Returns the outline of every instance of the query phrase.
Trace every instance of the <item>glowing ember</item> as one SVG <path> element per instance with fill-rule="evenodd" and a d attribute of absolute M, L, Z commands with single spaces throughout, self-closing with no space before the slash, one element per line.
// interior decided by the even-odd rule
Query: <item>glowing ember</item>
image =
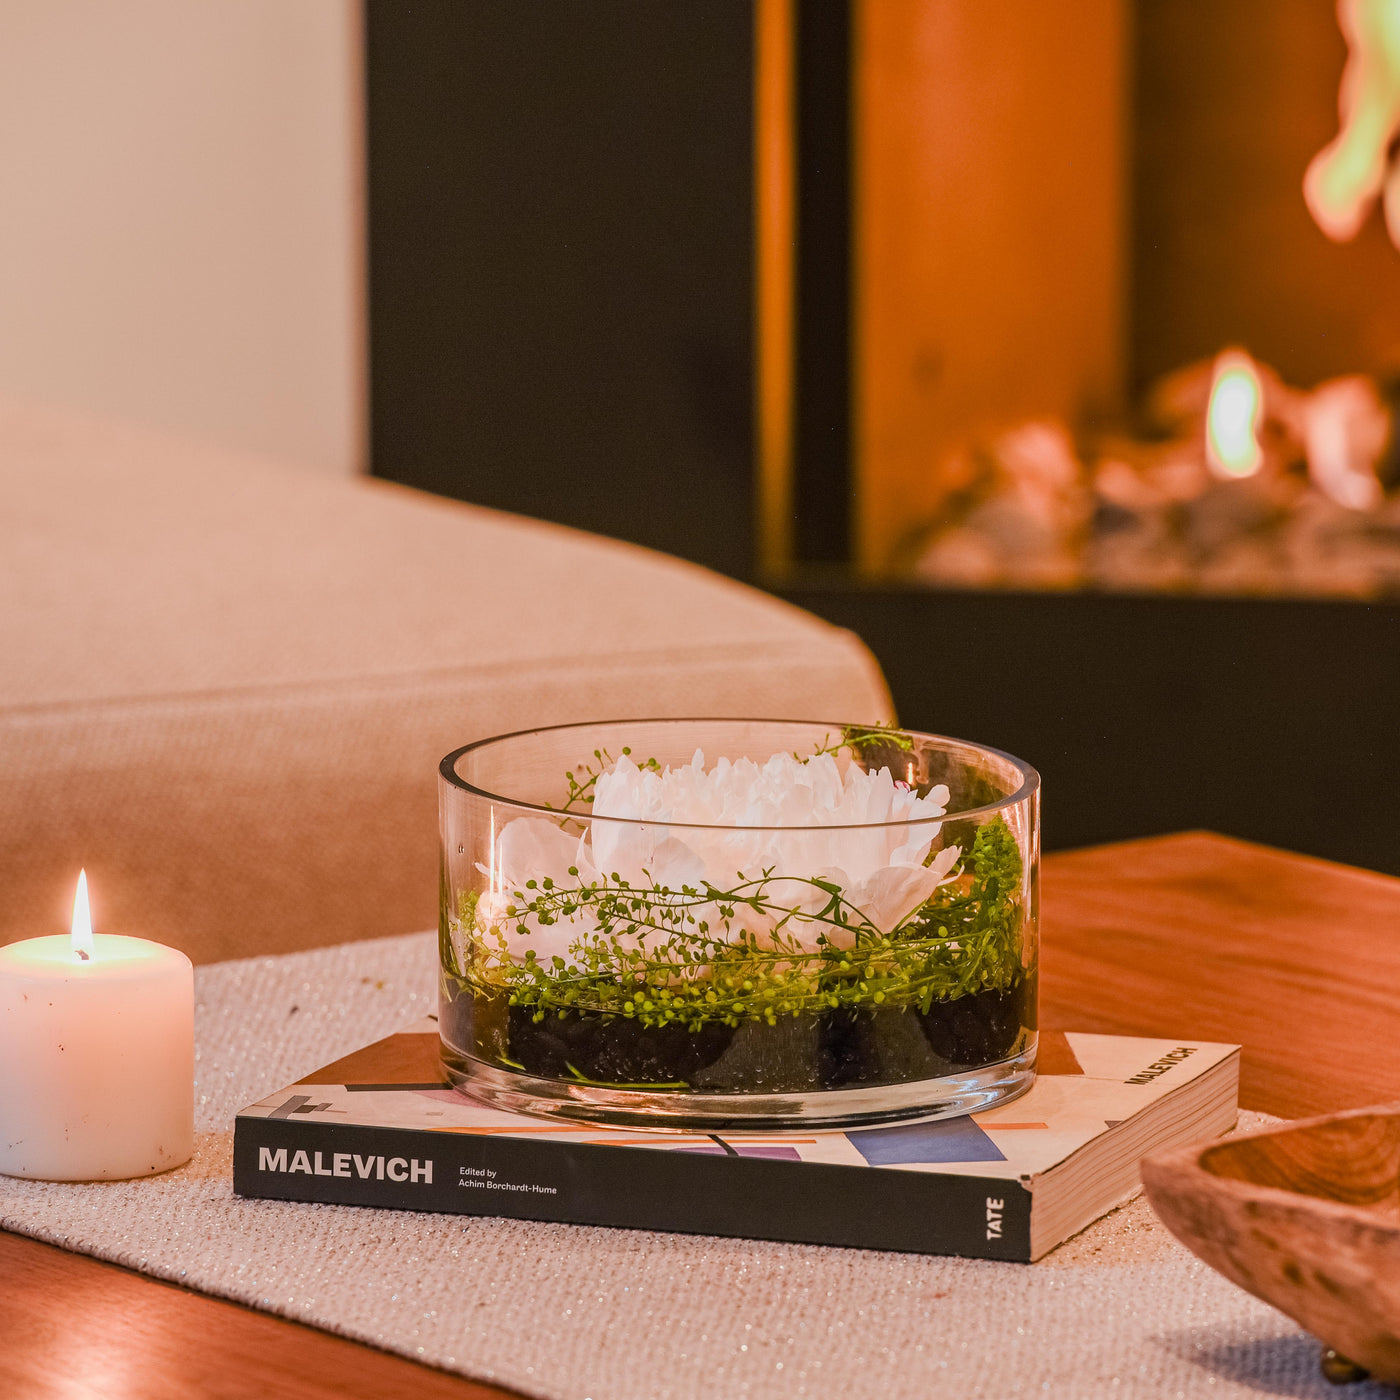
<path fill-rule="evenodd" d="M 1299 415 L 1311 481 L 1332 501 L 1352 511 L 1372 510 L 1382 503 L 1384 492 L 1374 468 L 1384 452 L 1390 432 L 1389 416 L 1372 379 L 1360 375 L 1340 378 L 1321 385 L 1304 402 Z"/>
<path fill-rule="evenodd" d="M 1205 427 L 1207 462 L 1213 472 L 1224 479 L 1254 476 L 1262 464 L 1262 452 L 1258 437 L 1263 407 L 1262 385 L 1256 369 L 1249 357 L 1238 351 L 1226 351 L 1216 362 Z"/>
<path fill-rule="evenodd" d="M 940 463 L 936 507 L 890 562 L 937 586 L 1162 590 L 1219 594 L 1279 594 L 1391 599 L 1400 596 L 1400 395 L 1367 375 L 1349 375 L 1301 389 L 1237 347 L 1164 376 L 1145 393 L 1134 430 L 1085 430 L 1076 441 L 1060 423 L 1028 423 L 966 439 Z"/>

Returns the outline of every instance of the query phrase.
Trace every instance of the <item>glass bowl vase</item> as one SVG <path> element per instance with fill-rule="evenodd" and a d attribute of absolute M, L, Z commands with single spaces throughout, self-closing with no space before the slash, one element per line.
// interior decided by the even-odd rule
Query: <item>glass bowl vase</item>
<path fill-rule="evenodd" d="M 452 1084 L 500 1108 L 618 1126 L 706 1130 L 834 1127 L 956 1114 L 1006 1101 L 1029 1087 L 1035 1074 L 1040 778 L 1027 764 L 991 748 L 930 734 L 867 726 L 760 720 L 626 720 L 555 727 L 490 738 L 455 751 L 441 762 L 440 1030 L 443 1067 Z"/>

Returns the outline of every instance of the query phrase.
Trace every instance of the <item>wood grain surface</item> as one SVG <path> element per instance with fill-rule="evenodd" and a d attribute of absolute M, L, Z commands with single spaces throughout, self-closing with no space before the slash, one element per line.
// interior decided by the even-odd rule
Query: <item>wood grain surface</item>
<path fill-rule="evenodd" d="M 449 1375 L 342 1338 L 158 1281 L 132 1271 L 0 1231 L 0 1395 L 6 1400 L 274 1400 L 498 1400 L 509 1393 Z"/>
<path fill-rule="evenodd" d="M 1244 1044 L 1242 1100 L 1246 1106 L 1292 1117 L 1400 1098 L 1400 1056 L 1394 1048 L 1394 1028 L 1400 1024 L 1400 880 L 1203 833 L 1190 833 L 1048 856 L 1043 865 L 1042 1023 L 1115 1033 L 1206 1038 Z M 0 1395 L 7 1400 L 186 1400 L 189 1396 L 301 1400 L 333 1396 L 425 1400 L 497 1400 L 507 1392 L 449 1376 L 306 1327 L 161 1283 L 123 1269 L 0 1232 Z"/>
<path fill-rule="evenodd" d="M 1043 862 L 1041 1023 L 1078 1030 L 1229 1041 L 1243 1045 L 1241 1103 L 1245 1107 L 1291 1118 L 1400 1099 L 1400 880 L 1206 833 L 1187 833 L 1053 855 Z"/>

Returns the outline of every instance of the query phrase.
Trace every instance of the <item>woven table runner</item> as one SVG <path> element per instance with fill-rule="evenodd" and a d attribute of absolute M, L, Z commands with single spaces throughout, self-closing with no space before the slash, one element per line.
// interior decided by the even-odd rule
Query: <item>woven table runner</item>
<path fill-rule="evenodd" d="M 435 936 L 416 935 L 197 968 L 197 1151 L 190 1165 L 162 1176 L 125 1183 L 55 1184 L 0 1178 L 0 1226 L 548 1400 L 688 1400 L 692 1397 L 840 1397 L 844 1400 L 921 1400 L 944 1396 L 1335 1396 L 1317 1373 L 1317 1345 L 1285 1317 L 1228 1284 L 1174 1242 L 1140 1199 L 1109 1216 L 1034 1266 L 553 1224 L 239 1199 L 231 1190 L 232 1117 L 238 1109 L 434 1009 Z M 1358 1385 L 1349 1400 L 1392 1392 Z"/>

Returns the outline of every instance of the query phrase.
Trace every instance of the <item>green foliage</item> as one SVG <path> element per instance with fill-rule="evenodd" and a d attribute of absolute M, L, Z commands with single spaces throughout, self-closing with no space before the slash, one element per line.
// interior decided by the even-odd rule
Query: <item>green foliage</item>
<path fill-rule="evenodd" d="M 963 969 L 968 981 L 965 990 L 1003 989 L 1010 983 L 1020 960 L 1020 938 L 1023 914 L 1021 903 L 1023 863 L 1016 839 L 1003 817 L 998 816 L 978 829 L 962 880 L 938 890 L 931 901 L 915 914 L 913 923 L 925 935 L 959 939 L 970 951 Z"/>
<path fill-rule="evenodd" d="M 458 986 L 532 1010 L 537 1021 L 548 1015 L 617 1015 L 653 1027 L 675 1024 L 696 1032 L 705 1024 L 777 1023 L 778 1017 L 877 1005 L 927 1012 L 934 1002 L 1010 987 L 1021 967 L 1022 863 L 1016 838 L 1000 816 L 979 828 L 960 871 L 896 929 L 886 932 L 871 926 L 833 882 L 765 873 L 722 889 L 710 884 L 673 890 L 653 884 L 632 885 L 617 874 L 587 882 L 571 867 L 569 884 L 546 878 L 513 892 L 503 916 L 490 923 L 480 913 L 478 892 L 464 891 L 454 912 L 443 892 L 440 929 L 442 969 Z M 844 726 L 839 741 L 825 740 L 810 757 L 849 750 L 863 767 L 898 766 L 901 755 L 914 752 L 914 740 L 896 727 Z M 614 760 L 600 748 L 594 761 L 568 773 L 564 815 L 592 806 L 598 778 Z M 577 919 L 580 930 L 563 955 L 541 959 L 529 944 L 533 929 Z M 816 891 L 796 937 L 790 893 L 795 882 Z M 660 772 L 658 759 L 648 758 L 638 766 Z"/>
<path fill-rule="evenodd" d="M 566 772 L 567 798 L 562 807 L 555 809 L 551 803 L 543 804 L 550 809 L 569 813 L 581 807 L 591 807 L 597 782 L 602 773 L 615 763 L 607 749 L 595 749 L 593 756 L 600 766 L 596 768 L 586 763 L 581 765 L 578 774 L 571 770 Z M 655 757 L 651 757 L 638 764 L 639 769 L 661 772 L 661 765 Z M 630 747 L 624 747 L 620 754 L 630 757 L 632 751 Z"/>
<path fill-rule="evenodd" d="M 890 767 L 889 758 L 891 754 L 914 752 L 913 738 L 897 727 L 885 725 L 861 726 L 847 725 L 842 728 L 840 741 L 832 741 L 829 734 L 811 755 L 793 754 L 802 762 L 808 762 L 811 758 L 826 755 L 835 756 L 844 750 L 848 750 L 868 769 L 876 765 Z"/>
<path fill-rule="evenodd" d="M 439 950 L 440 966 L 444 973 L 462 982 L 464 976 L 459 965 L 453 939 L 453 913 L 451 909 L 449 880 L 444 868 L 440 883 L 439 936 Z M 470 929 L 475 922 L 475 912 L 480 896 L 476 890 L 463 891 L 458 903 L 455 920 L 461 928 Z"/>
<path fill-rule="evenodd" d="M 586 883 L 572 867 L 567 886 L 545 878 L 513 893 L 500 922 L 487 927 L 474 893 L 463 894 L 457 913 L 468 965 L 459 968 L 450 936 L 445 938 L 443 967 L 465 987 L 534 1010 L 535 1019 L 576 1014 L 619 1015 L 649 1026 L 681 1025 L 694 1032 L 707 1023 L 777 1022 L 778 1017 L 855 1007 L 914 1008 L 926 1012 L 933 1003 L 1011 985 L 1020 967 L 1022 862 L 1014 835 L 1000 816 L 980 829 L 962 871 L 897 928 L 886 933 L 869 924 L 836 884 L 810 876 L 799 881 L 820 894 L 817 910 L 803 916 L 804 938 L 794 936 L 792 902 L 775 898 L 776 882 L 790 890 L 797 877 L 764 874 L 729 888 L 634 886 L 616 874 Z M 567 955 L 541 959 L 528 944 L 532 926 L 545 927 L 581 916 L 584 932 L 571 942 Z M 510 955 L 522 938 L 528 947 L 522 961 Z"/>

